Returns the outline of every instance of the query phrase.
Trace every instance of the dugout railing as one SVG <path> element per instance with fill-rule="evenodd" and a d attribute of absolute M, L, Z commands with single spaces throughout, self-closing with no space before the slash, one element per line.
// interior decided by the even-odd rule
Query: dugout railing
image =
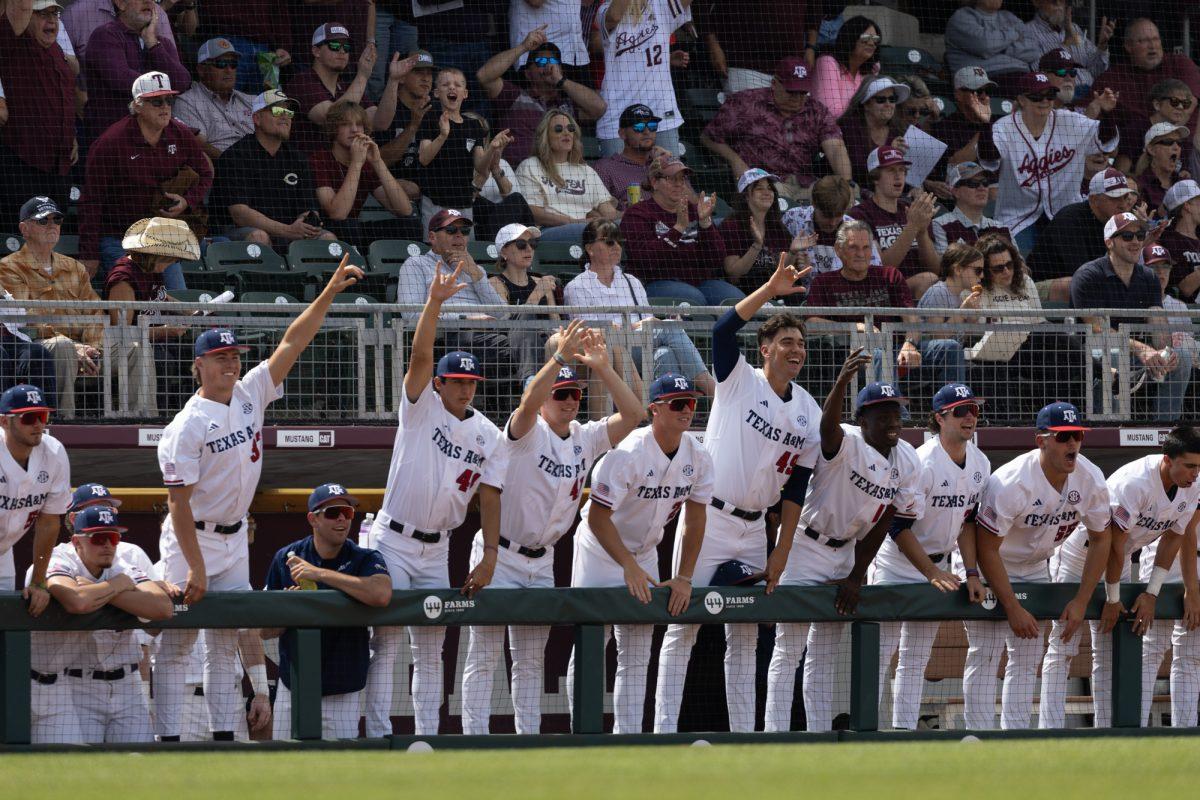
<path fill-rule="evenodd" d="M 603 732 L 605 624 L 842 622 L 850 624 L 850 732 L 865 733 L 879 731 L 879 622 L 909 620 L 1006 620 L 996 603 L 969 604 L 964 591 L 943 595 L 924 585 L 865 586 L 856 614 L 842 617 L 834 610 L 835 587 L 779 587 L 769 596 L 763 588 L 696 587 L 687 610 L 675 618 L 666 613 L 667 589 L 654 590 L 649 606 L 634 600 L 625 588 L 486 589 L 468 601 L 454 589 L 395 591 L 389 607 L 374 610 L 333 591 L 292 592 L 212 593 L 195 606 L 177 605 L 173 619 L 150 626 L 112 607 L 89 615 L 70 615 L 54 602 L 40 618 L 30 617 L 19 594 L 0 592 L 0 746 L 27 746 L 30 740 L 30 631 L 71 631 L 142 628 L 288 628 L 295 648 L 290 677 L 293 698 L 292 735 L 298 741 L 320 740 L 321 629 L 365 626 L 486 625 L 529 624 L 573 626 L 576 654 L 572 735 L 529 737 L 508 736 L 472 737 L 445 735 L 432 738 L 493 746 L 552 741 L 563 743 Z M 1142 644 L 1126 618 L 1113 629 L 1112 718 L 1115 731 L 1140 727 Z M 1013 584 L 1022 605 L 1040 620 L 1055 620 L 1078 589 L 1074 584 Z M 1163 588 L 1155 610 L 1158 620 L 1182 617 L 1182 587 L 1169 584 Z M 1128 608 L 1145 587 L 1139 583 L 1122 585 L 1122 603 Z M 1099 590 L 1087 607 L 1086 619 L 1098 619 L 1104 603 Z M 799 732 L 787 735 L 802 740 L 837 740 L 837 735 Z M 752 741 L 766 734 L 724 734 L 721 738 Z M 696 733 L 646 738 L 673 741 L 696 739 Z M 1082 729 L 1068 729 L 1051 734 L 1077 733 Z M 425 737 L 393 737 L 402 742 Z"/>

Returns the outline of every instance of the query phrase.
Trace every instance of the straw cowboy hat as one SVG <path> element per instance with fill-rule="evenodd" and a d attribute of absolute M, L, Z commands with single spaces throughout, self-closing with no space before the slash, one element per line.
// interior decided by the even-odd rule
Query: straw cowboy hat
<path fill-rule="evenodd" d="M 147 254 L 167 256 L 186 261 L 192 261 L 200 259 L 200 249 L 197 239 L 186 223 L 181 220 L 159 217 L 138 220 L 128 228 L 122 241 L 122 248 L 127 251 Z"/>

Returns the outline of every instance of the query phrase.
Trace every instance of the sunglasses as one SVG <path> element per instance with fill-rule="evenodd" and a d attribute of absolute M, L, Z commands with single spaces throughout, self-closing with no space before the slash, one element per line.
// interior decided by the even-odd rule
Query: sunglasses
<path fill-rule="evenodd" d="M 293 109 L 282 106 L 272 106 L 270 110 L 273 117 L 290 119 L 295 116 L 295 112 Z"/>
<path fill-rule="evenodd" d="M 966 267 L 966 271 L 976 275 L 983 275 L 984 271 L 983 267 Z"/>
<path fill-rule="evenodd" d="M 162 97 L 148 98 L 145 102 L 149 103 L 152 107 L 159 108 L 166 106 L 167 107 L 173 107 L 175 103 L 175 97 L 171 96 L 172 97 Z"/>
<path fill-rule="evenodd" d="M 62 11 L 58 8 L 51 8 L 33 12 L 35 15 L 41 18 L 46 19 L 53 17 L 53 18 L 57 18 L 61 17 Z"/>
<path fill-rule="evenodd" d="M 557 65 L 561 64 L 561 60 L 559 58 L 552 56 L 538 56 L 533 59 L 533 62 L 540 67 L 546 67 L 550 65 Z"/>
<path fill-rule="evenodd" d="M 564 132 L 568 132 L 574 134 L 577 130 L 576 125 L 572 124 L 563 125 L 559 124 L 553 125 L 553 133 L 560 134 Z"/>
<path fill-rule="evenodd" d="M 1037 102 L 1049 101 L 1054 99 L 1057 95 L 1057 91 L 1048 90 L 1046 91 L 1025 95 L 1030 101 Z"/>
<path fill-rule="evenodd" d="M 121 536 L 119 532 L 110 530 L 111 531 L 100 531 L 82 536 L 81 538 L 85 538 L 94 546 L 101 547 L 107 545 L 115 547 L 121 542 Z"/>
<path fill-rule="evenodd" d="M 1046 432 L 1041 435 L 1048 436 L 1053 435 L 1054 440 L 1060 444 L 1064 444 L 1071 441 L 1081 442 L 1084 438 L 1084 431 L 1064 431 Z"/>
<path fill-rule="evenodd" d="M 905 112 L 915 117 L 924 118 L 932 117 L 934 114 L 934 110 L 924 107 L 917 108 L 913 108 L 905 109 Z"/>
<path fill-rule="evenodd" d="M 347 505 L 338 505 L 336 506 L 329 506 L 320 510 L 319 514 L 327 520 L 335 520 L 340 518 L 351 519 L 354 515 L 354 508 Z"/>
<path fill-rule="evenodd" d="M 1147 232 L 1143 230 L 1135 232 L 1123 231 L 1115 235 L 1116 237 L 1125 242 L 1130 242 L 1135 240 L 1140 241 L 1144 241 L 1147 236 Z"/>
<path fill-rule="evenodd" d="M 518 251 L 532 250 L 536 250 L 537 246 L 537 240 L 516 239 L 508 243 L 515 247 Z"/>
<path fill-rule="evenodd" d="M 871 101 L 878 105 L 889 104 L 895 105 L 898 101 L 898 96 L 894 94 L 888 95 L 877 95 L 871 98 Z"/>
<path fill-rule="evenodd" d="M 1182 147 L 1184 143 L 1184 140 L 1178 139 L 1162 139 L 1151 143 L 1154 144 L 1169 147 Z"/>
<path fill-rule="evenodd" d="M 1182 98 L 1168 97 L 1162 99 L 1166 100 L 1174 109 L 1188 109 L 1196 102 L 1190 98 Z"/>
<path fill-rule="evenodd" d="M 657 132 L 659 125 L 659 121 L 649 121 L 647 122 L 639 122 L 633 123 L 630 127 L 636 132 L 641 133 L 646 131 Z"/>
<path fill-rule="evenodd" d="M 219 59 L 208 63 L 207 65 L 213 68 L 224 70 L 236 70 L 238 67 L 238 60 L 234 59 Z"/>
<path fill-rule="evenodd" d="M 454 225 L 440 229 L 445 233 L 452 235 L 459 235 L 468 236 L 472 227 L 459 225 Z"/>
<path fill-rule="evenodd" d="M 57 214 L 56 214 L 34 220 L 35 223 L 41 226 L 57 225 L 60 226 L 64 223 L 64 216 Z"/>
<path fill-rule="evenodd" d="M 981 179 L 969 179 L 967 180 L 962 180 L 957 183 L 957 187 L 972 189 L 986 188 L 990 185 L 988 181 Z"/>
<path fill-rule="evenodd" d="M 862 43 L 878 45 L 882 40 L 881 35 L 863 34 L 859 36 L 858 41 Z"/>
<path fill-rule="evenodd" d="M 23 426 L 31 427 L 39 423 L 44 424 L 48 423 L 50 411 L 46 410 L 38 410 L 36 411 L 28 411 L 17 414 L 13 414 L 7 415 L 16 418 Z"/>
<path fill-rule="evenodd" d="M 574 388 L 566 387 L 562 388 L 554 389 L 552 393 L 552 399 L 556 401 L 563 401 L 572 400 L 577 402 L 581 400 L 582 396 L 582 389 L 577 387 Z"/>
<path fill-rule="evenodd" d="M 964 418 L 970 416 L 980 417 L 980 408 L 977 404 L 971 403 L 956 406 L 948 411 L 941 412 L 942 416 L 950 415 L 956 418 Z"/>
<path fill-rule="evenodd" d="M 1013 270 L 1013 263 L 1011 260 L 1006 262 L 989 266 L 988 271 L 992 274 L 1000 274 L 1004 272 Z"/>
<path fill-rule="evenodd" d="M 334 52 L 350 52 L 351 46 L 349 42 L 333 41 L 328 41 L 323 44 L 330 50 Z"/>
<path fill-rule="evenodd" d="M 1050 71 L 1055 75 L 1059 77 L 1077 77 L 1077 69 L 1073 68 L 1061 68 Z"/>
<path fill-rule="evenodd" d="M 655 404 L 662 405 L 666 405 L 671 412 L 681 412 L 687 410 L 695 410 L 697 402 L 695 397 L 681 397 L 669 400 L 655 401 Z"/>
<path fill-rule="evenodd" d="M 973 94 L 979 97 L 989 97 L 989 89 L 986 87 L 979 87 L 981 88 L 971 89 L 964 88 L 959 90 L 972 94 Z"/>

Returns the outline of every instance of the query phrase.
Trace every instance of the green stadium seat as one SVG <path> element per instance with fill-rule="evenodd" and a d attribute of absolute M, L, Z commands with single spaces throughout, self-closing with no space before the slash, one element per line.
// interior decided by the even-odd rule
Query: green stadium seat
<path fill-rule="evenodd" d="M 935 102 L 940 110 L 940 116 L 944 118 L 956 112 L 957 106 L 953 99 L 946 97 L 938 96 L 933 98 Z"/>
<path fill-rule="evenodd" d="M 940 84 L 944 84 L 942 64 L 929 52 L 918 47 L 882 46 L 879 52 L 880 72 L 898 79 L 907 75 L 915 75 L 928 82 L 932 80 Z"/>
<path fill-rule="evenodd" d="M 490 270 L 494 266 L 499 255 L 499 250 L 493 241 L 468 241 L 468 252 L 477 263 L 486 270 Z"/>
<path fill-rule="evenodd" d="M 287 255 L 287 267 L 293 274 L 289 284 L 295 286 L 299 280 L 300 291 L 294 294 L 307 300 L 314 299 L 320 286 L 337 267 L 346 253 L 350 254 L 350 263 L 366 270 L 367 261 L 356 248 L 346 242 L 315 239 L 311 240 L 296 240 L 290 244 Z"/>
<path fill-rule="evenodd" d="M 584 135 L 581 140 L 584 158 L 588 161 L 594 161 L 601 158 L 600 142 L 597 136 Z"/>
<path fill-rule="evenodd" d="M 992 118 L 993 122 L 1000 117 L 1005 116 L 1013 112 L 1016 107 L 1014 101 L 1005 98 L 995 97 L 991 97 Z"/>
<path fill-rule="evenodd" d="M 188 288 L 190 289 L 181 289 L 169 290 L 168 293 L 175 301 L 191 303 L 208 302 L 220 293 L 205 289 Z"/>
<path fill-rule="evenodd" d="M 576 275 L 581 269 L 581 262 L 584 252 L 581 244 L 565 242 L 540 242 L 531 269 L 546 274 L 559 274 L 559 271 L 570 269 Z"/>
<path fill-rule="evenodd" d="M 377 240 L 372 242 L 368 250 L 368 268 L 366 278 L 362 288 L 365 293 L 387 302 L 395 302 L 397 277 L 403 264 L 408 258 L 428 252 L 430 248 L 427 243 L 405 240 Z"/>
<path fill-rule="evenodd" d="M 78 258 L 79 248 L 79 235 L 67 235 L 65 234 L 60 236 L 59 240 L 54 249 L 57 252 L 74 258 Z"/>
<path fill-rule="evenodd" d="M 10 253 L 14 253 L 21 249 L 24 243 L 23 238 L 18 234 L 0 234 L 0 256 L 6 255 Z"/>
<path fill-rule="evenodd" d="M 242 294 L 238 299 L 239 303 L 268 303 L 280 305 L 297 304 L 301 304 L 301 301 L 294 296 L 283 292 L 271 291 L 250 291 Z"/>
<path fill-rule="evenodd" d="M 582 272 L 582 266 L 577 262 L 572 263 L 552 263 L 539 265 L 534 271 L 544 275 L 549 275 L 558 278 L 561 285 L 566 286 L 564 285 Z"/>
<path fill-rule="evenodd" d="M 690 301 L 683 298 L 664 296 L 660 297 L 654 297 L 648 298 L 650 306 L 672 307 L 684 305 L 691 305 Z"/>
<path fill-rule="evenodd" d="M 213 275 L 202 286 L 188 282 L 190 288 L 213 288 L 217 285 L 235 285 L 242 290 L 269 290 L 282 287 L 278 285 L 286 271 L 286 264 L 281 256 L 269 247 L 250 242 L 240 241 L 236 242 L 219 242 L 210 244 L 205 252 L 203 270 Z"/>

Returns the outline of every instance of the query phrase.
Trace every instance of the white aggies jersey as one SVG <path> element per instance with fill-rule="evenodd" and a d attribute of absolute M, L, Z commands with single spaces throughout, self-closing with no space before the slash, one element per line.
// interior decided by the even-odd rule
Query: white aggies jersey
<path fill-rule="evenodd" d="M 887 457 L 865 442 L 857 426 L 842 424 L 843 440 L 838 453 L 831 459 L 819 458 L 813 477 L 809 484 L 798 527 L 798 534 L 808 529 L 832 539 L 855 540 L 864 538 L 890 505 L 896 506 L 898 518 L 918 519 L 924 510 L 918 484 L 920 464 L 915 448 L 901 439 Z"/>
<path fill-rule="evenodd" d="M 60 515 L 66 512 L 71 500 L 69 459 L 61 442 L 48 434 L 44 434 L 40 443 L 31 450 L 26 468 L 22 468 L 13 458 L 7 446 L 5 432 L 0 428 L 0 555 L 9 558 L 12 547 L 28 532 L 32 531 L 37 518 L 42 512 Z"/>
<path fill-rule="evenodd" d="M 966 443 L 966 460 L 961 468 L 946 452 L 936 436 L 915 450 L 920 461 L 919 492 L 924 498 L 924 513 L 912 523 L 911 530 L 927 555 L 947 555 L 957 549 L 957 540 L 965 521 L 973 516 L 986 481 L 991 473 L 990 460 L 972 441 Z M 893 574 L 910 574 L 915 582 L 925 580 L 891 538 L 887 537 L 880 549 L 874 565 Z M 937 563 L 944 569 L 948 569 L 950 563 L 944 560 Z"/>
<path fill-rule="evenodd" d="M 1126 562 L 1133 552 L 1146 546 L 1168 532 L 1181 536 L 1200 503 L 1200 480 L 1187 489 L 1176 487 L 1173 497 L 1167 496 L 1158 470 L 1164 456 L 1156 454 L 1137 459 L 1122 466 L 1107 479 L 1112 521 L 1128 534 L 1124 555 Z M 1077 527 L 1063 545 L 1061 558 L 1076 560 L 1081 566 L 1086 557 L 1087 530 Z"/>
<path fill-rule="evenodd" d="M 1040 464 L 1040 451 L 1035 449 L 1021 455 L 996 470 L 986 484 L 976 518 L 977 524 L 992 533 L 1003 538 L 999 551 L 1006 568 L 1021 574 L 1049 558 L 1081 521 L 1088 530 L 1104 530 L 1110 522 L 1109 493 L 1102 472 L 1081 454 L 1077 456 L 1076 469 L 1069 475 L 1061 493 L 1050 484 Z"/>
<path fill-rule="evenodd" d="M 705 428 L 704 447 L 712 457 L 715 471 L 715 495 L 721 500 L 744 510 L 755 511 L 766 509 L 779 500 L 781 491 L 795 468 L 814 468 L 819 451 L 821 409 L 809 393 L 794 383 L 789 384 L 789 398 L 785 401 L 772 389 L 762 369 L 751 367 L 744 356 L 739 355 L 737 363 L 727 377 L 717 384 L 715 400 Z"/>
<path fill-rule="evenodd" d="M 596 460 L 611 448 L 607 418 L 588 423 L 570 422 L 570 435 L 563 439 L 555 433 L 539 414 L 534 425 L 520 440 L 510 439 L 508 425 L 503 431 L 494 457 L 488 460 L 483 480 L 487 484 L 504 488 L 506 501 L 501 503 L 500 534 L 511 541 L 533 549 L 553 546 L 574 522 L 585 480 Z"/>
<path fill-rule="evenodd" d="M 625 547 L 636 556 L 656 548 L 663 538 L 665 525 L 680 512 L 685 501 L 692 501 L 707 505 L 712 499 L 714 467 L 711 457 L 690 433 L 684 433 L 679 448 L 671 459 L 660 448 L 649 425 L 633 432 L 599 461 L 594 471 L 589 499 L 583 510 L 576 536 L 578 545 L 598 554 L 607 555 L 588 525 L 588 515 L 593 502 L 612 510 L 612 520 Z"/>
<path fill-rule="evenodd" d="M 469 502 L 485 469 L 485 463 L 495 454 L 499 441 L 499 429 L 478 410 L 469 407 L 467 418 L 460 420 L 446 410 L 439 395 L 430 384 L 426 385 L 415 403 L 410 401 L 406 392 L 402 392 L 399 422 L 389 469 L 387 489 L 382 504 L 382 512 L 391 520 L 425 532 L 452 531 L 464 522 Z M 502 473 L 491 477 L 486 483 L 502 489 Z"/>
<path fill-rule="evenodd" d="M 670 38 L 673 31 L 688 20 L 683 17 L 684 10 L 678 0 L 646 0 L 645 9 L 640 19 L 635 21 L 630 12 L 610 33 L 603 22 L 612 0 L 606 0 L 597 11 L 597 18 L 604 48 L 605 72 L 600 94 L 607 103 L 607 109 L 597 124 L 597 135 L 604 140 L 618 138 L 619 115 L 627 106 L 637 103 L 646 103 L 660 118 L 659 131 L 673 130 L 683 125 L 670 73 Z"/>
<path fill-rule="evenodd" d="M 260 480 L 264 444 L 262 434 L 266 406 L 283 396 L 283 388 L 273 383 L 267 362 L 264 361 L 247 372 L 235 385 L 228 405 L 205 399 L 195 393 L 164 430 L 157 449 L 159 463 L 165 486 L 194 486 L 190 506 L 195 520 L 220 525 L 236 524 L 246 516 Z"/>

